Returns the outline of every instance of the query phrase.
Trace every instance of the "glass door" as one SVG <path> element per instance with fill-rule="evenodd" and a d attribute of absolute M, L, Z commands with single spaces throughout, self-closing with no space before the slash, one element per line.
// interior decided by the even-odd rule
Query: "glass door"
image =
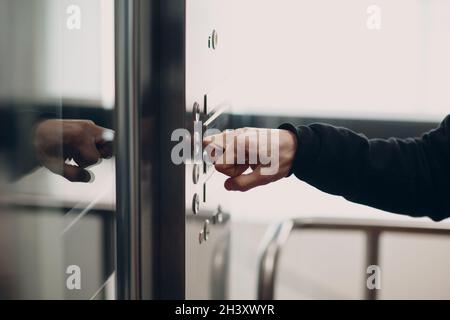
<path fill-rule="evenodd" d="M 114 114 L 115 97 L 114 64 L 114 0 L 0 0 L 0 240 L 0 299 L 115 299 L 115 199 Z"/>

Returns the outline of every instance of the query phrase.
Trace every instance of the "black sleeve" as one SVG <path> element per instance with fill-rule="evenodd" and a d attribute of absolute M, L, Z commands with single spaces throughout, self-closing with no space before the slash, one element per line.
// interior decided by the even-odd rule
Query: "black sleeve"
<path fill-rule="evenodd" d="M 314 124 L 297 128 L 287 123 L 279 128 L 290 130 L 297 135 L 298 149 L 292 172 L 300 179 L 325 192 L 345 197 L 349 201 L 381 209 L 386 211 L 418 217 L 427 216 L 436 221 L 450 217 L 450 115 L 442 123 L 440 127 L 425 134 L 420 138 L 398 139 L 370 139 L 344 128 L 339 128 L 324 124 Z"/>

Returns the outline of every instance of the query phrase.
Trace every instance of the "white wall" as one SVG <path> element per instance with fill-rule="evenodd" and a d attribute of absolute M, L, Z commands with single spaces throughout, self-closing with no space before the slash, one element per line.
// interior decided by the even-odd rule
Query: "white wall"
<path fill-rule="evenodd" d="M 235 46 L 233 79 L 235 104 L 237 112 L 294 114 L 301 115 L 321 115 L 343 117 L 418 119 L 440 119 L 447 113 L 450 102 L 450 93 L 447 87 L 450 79 L 450 44 L 449 40 L 450 24 L 450 2 L 445 0 L 269 0 L 234 0 L 234 14 L 233 21 Z M 378 5 L 381 9 L 381 30 L 377 31 L 367 29 L 367 8 L 371 5 Z"/>

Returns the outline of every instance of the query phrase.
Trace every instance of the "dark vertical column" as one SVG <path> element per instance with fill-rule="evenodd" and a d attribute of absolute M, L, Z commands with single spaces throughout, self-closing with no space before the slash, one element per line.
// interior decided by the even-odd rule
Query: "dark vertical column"
<path fill-rule="evenodd" d="M 367 233 L 366 252 L 367 250 L 366 257 L 366 268 L 373 265 L 375 266 L 379 265 L 379 248 L 380 230 L 368 230 Z M 368 283 L 364 282 L 365 286 L 365 300 L 377 300 L 378 296 L 378 289 L 372 289 L 368 288 L 367 284 Z"/>
<path fill-rule="evenodd" d="M 117 162 L 116 169 L 117 201 L 116 235 L 117 255 L 116 261 L 117 275 L 117 299 L 140 299 L 140 236 L 139 227 L 140 203 L 139 199 L 140 195 L 139 179 L 140 175 L 139 154 L 139 43 L 138 21 L 139 0 L 116 0 L 115 8 L 116 26 L 116 131 L 116 158 Z"/>
<path fill-rule="evenodd" d="M 185 51 L 184 47 L 185 31 L 185 19 L 184 0 L 140 0 L 139 13 L 139 46 L 140 134 L 140 193 L 140 213 L 141 291 L 143 299 L 183 299 L 185 292 L 185 199 L 184 166 L 177 166 L 173 164 L 170 157 L 172 148 L 171 135 L 174 130 L 184 127 L 185 107 Z"/>
<path fill-rule="evenodd" d="M 172 163 L 170 156 L 172 147 L 171 134 L 176 129 L 184 127 L 185 105 L 185 0 L 116 0 L 116 81 L 117 161 L 117 278 L 118 299 L 184 299 L 185 292 L 185 168 Z"/>
<path fill-rule="evenodd" d="M 160 0 L 160 28 L 159 32 L 160 82 L 159 144 L 160 148 L 159 158 L 161 166 L 159 172 L 159 189 L 158 230 L 159 234 L 158 243 L 158 282 L 157 298 L 164 299 L 184 299 L 185 295 L 185 167 L 174 165 L 171 159 L 171 152 L 173 145 L 171 141 L 171 135 L 174 130 L 185 127 L 185 33 L 186 22 L 185 0 Z"/>

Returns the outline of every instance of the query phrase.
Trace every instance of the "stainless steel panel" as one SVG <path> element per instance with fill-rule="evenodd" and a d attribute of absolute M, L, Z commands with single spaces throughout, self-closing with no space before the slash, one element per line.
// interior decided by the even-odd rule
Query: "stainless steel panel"
<path fill-rule="evenodd" d="M 195 157 L 198 137 L 204 134 L 207 129 L 225 130 L 229 125 L 229 116 L 231 112 L 230 91 L 226 81 L 230 68 L 231 58 L 230 54 L 232 43 L 230 28 L 231 18 L 231 2 L 215 0 L 211 1 L 202 0 L 186 1 L 186 126 L 190 131 L 193 138 L 193 152 Z M 226 298 L 230 233 L 230 222 L 229 215 L 223 213 L 227 208 L 227 195 L 223 186 L 224 178 L 215 172 L 212 167 L 194 159 L 187 164 L 185 169 L 186 217 L 186 299 L 222 299 Z M 194 211 L 195 207 L 191 204 L 197 195 L 200 199 L 199 209 Z M 191 179 L 198 166 L 202 167 L 199 179 Z M 200 105 L 200 115 L 195 117 L 191 115 L 199 112 L 192 107 Z"/>

